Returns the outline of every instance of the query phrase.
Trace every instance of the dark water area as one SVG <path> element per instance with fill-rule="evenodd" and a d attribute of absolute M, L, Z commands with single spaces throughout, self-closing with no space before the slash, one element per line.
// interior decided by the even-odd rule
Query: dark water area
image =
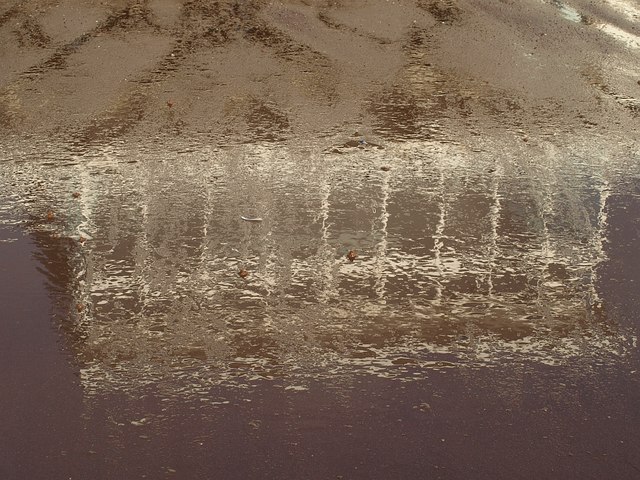
<path fill-rule="evenodd" d="M 637 345 L 640 322 L 640 148 L 637 123 L 640 101 L 640 9 L 628 0 L 487 2 L 471 0 L 324 1 L 70 0 L 58 2 L 28 0 L 0 5 L 0 479 L 254 479 L 265 478 L 324 479 L 635 479 L 640 478 L 640 358 Z"/>
<path fill-rule="evenodd" d="M 640 396 L 637 349 L 639 169 L 632 149 L 595 153 L 544 142 L 500 155 L 486 149 L 427 143 L 377 146 L 336 140 L 336 150 L 280 145 L 194 148 L 166 156 L 123 147 L 76 157 L 60 153 L 65 161 L 38 160 L 21 151 L 4 164 L 3 191 L 14 192 L 3 213 L 3 313 L 3 381 L 12 395 L 4 395 L 3 474 L 8 478 L 212 478 L 320 478 L 584 478 L 635 478 L 640 457 L 637 406 Z"/>
<path fill-rule="evenodd" d="M 3 227 L 0 233 L 2 244 L 2 273 L 3 283 L 0 303 L 2 310 L 2 322 L 0 328 L 0 353 L 2 391 L 0 406 L 2 410 L 2 425 L 0 429 L 0 478 L 47 478 L 52 470 L 61 475 L 64 460 L 60 454 L 72 444 L 80 430 L 80 413 L 82 406 L 82 394 L 77 381 L 77 370 L 69 364 L 71 359 L 60 347 L 58 331 L 52 323 L 56 318 L 52 311 L 52 301 L 46 280 L 40 271 L 41 267 L 36 257 L 38 250 L 33 241 L 15 229 L 6 227 L 3 220 Z"/>

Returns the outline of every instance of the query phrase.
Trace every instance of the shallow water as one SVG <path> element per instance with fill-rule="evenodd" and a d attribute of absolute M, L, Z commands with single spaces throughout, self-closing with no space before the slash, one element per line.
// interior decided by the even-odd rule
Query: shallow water
<path fill-rule="evenodd" d="M 26 1 L 0 8 L 0 228 L 0 478 L 94 478 L 426 478 L 637 478 L 640 468 L 638 319 L 640 301 L 640 150 L 638 146 L 639 69 L 635 7 L 629 2 L 491 2 L 431 0 L 329 2 L 77 1 L 55 3 Z"/>
<path fill-rule="evenodd" d="M 355 146 L 336 153 L 269 145 L 143 154 L 124 147 L 60 161 L 14 163 L 5 181 L 13 183 L 15 214 L 41 215 L 30 227 L 55 238 L 68 256 L 65 266 L 53 265 L 51 277 L 61 277 L 55 268 L 67 268 L 58 288 L 73 292 L 72 310 L 63 324 L 75 353 L 83 362 L 82 379 L 88 388 L 129 388 L 179 377 L 187 366 L 216 366 L 203 372 L 202 387 L 225 381 L 294 376 L 334 375 L 354 369 L 388 377 L 412 378 L 414 368 L 447 368 L 460 363 L 471 366 L 487 365 L 505 356 L 514 360 L 561 364 L 582 357 L 612 359 L 625 356 L 635 344 L 635 334 L 611 318 L 601 298 L 599 272 L 607 258 L 609 199 L 628 195 L 629 167 L 604 167 L 604 158 L 582 157 L 588 153 L 565 151 L 546 143 L 504 156 L 438 144 L 410 143 L 382 148 L 359 140 Z M 262 222 L 246 222 L 241 216 L 262 218 Z M 354 262 L 346 258 L 350 249 L 358 253 Z"/>
<path fill-rule="evenodd" d="M 2 223 L 8 245 L 24 243 L 21 232 L 27 232 L 55 312 L 51 323 L 78 376 L 86 424 L 112 432 L 88 434 L 93 442 L 145 440 L 143 450 L 176 427 L 187 442 L 208 444 L 221 428 L 227 440 L 243 444 L 247 439 L 223 422 L 204 432 L 192 414 L 208 423 L 220 414 L 244 417 L 244 430 L 281 435 L 280 456 L 297 434 L 312 444 L 318 431 L 333 438 L 351 415 L 364 416 L 355 432 L 379 448 L 382 438 L 367 432 L 373 419 L 367 408 L 388 408 L 399 421 L 418 421 L 394 441 L 423 438 L 424 416 L 437 423 L 439 434 L 458 438 L 457 429 L 429 416 L 452 415 L 448 406 L 433 406 L 463 388 L 461 419 L 482 416 L 489 397 L 503 403 L 504 411 L 527 408 L 528 396 L 561 403 L 560 412 L 577 408 L 590 418 L 603 400 L 578 400 L 588 389 L 637 391 L 637 266 L 632 253 L 637 236 L 639 158 L 633 150 L 598 151 L 592 148 L 527 142 L 478 145 L 473 148 L 435 142 L 411 142 L 383 145 L 355 136 L 335 139 L 336 148 L 274 144 L 183 148 L 114 146 L 79 155 L 52 149 L 50 158 L 34 158 L 17 148 L 3 166 L 2 191 L 13 193 L 4 203 Z M 184 475 L 201 474 L 213 467 L 192 452 L 180 460 Z M 116 451 L 106 442 L 101 453 L 117 461 L 108 475 L 128 471 L 129 452 Z M 228 467 L 229 476 L 258 475 L 243 468 L 281 468 L 260 456 L 246 467 Z M 270 421 L 285 400 L 293 416 Z M 172 473 L 177 467 L 149 461 L 158 472 Z M 373 387 L 387 400 L 366 403 Z M 629 283 L 629 297 L 620 299 L 620 283 Z M 332 459 L 343 447 L 331 447 L 324 453 Z M 464 435 L 484 435 L 477 425 Z M 347 413 L 361 401 L 364 412 Z M 245 222 L 241 217 L 261 217 L 261 222 Z M 449 459 L 433 462 L 453 469 Z M 566 441 L 565 433 L 555 432 L 556 441 Z M 344 461 L 350 478 L 355 464 Z M 538 377 L 533 387 L 520 383 Z M 25 299 L 7 306 L 16 310 Z M 464 470 L 441 477 L 457 478 Z M 81 460 L 80 471 L 92 462 Z M 401 467 L 399 475 L 414 475 Z"/>

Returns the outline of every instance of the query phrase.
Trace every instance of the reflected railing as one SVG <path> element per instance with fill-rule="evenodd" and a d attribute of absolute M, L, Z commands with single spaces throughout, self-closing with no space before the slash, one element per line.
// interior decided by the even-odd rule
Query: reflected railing
<path fill-rule="evenodd" d="M 427 368 L 478 367 L 502 361 L 539 362 L 555 365 L 586 357 L 617 358 L 632 349 L 636 338 L 611 319 L 598 292 L 598 269 L 606 260 L 608 198 L 616 188 L 615 177 L 595 159 L 571 157 L 571 153 L 547 143 L 532 157 L 517 151 L 472 151 L 460 146 L 423 142 L 407 142 L 382 149 L 365 147 L 337 153 L 316 153 L 293 146 L 245 145 L 220 149 L 203 147 L 184 154 L 140 154 L 123 146 L 64 163 L 13 162 L 8 178 L 25 201 L 19 206 L 33 217 L 43 213 L 41 193 L 29 194 L 32 185 L 46 183 L 48 203 L 56 204 L 57 222 L 42 222 L 55 235 L 72 239 L 76 247 L 69 261 L 76 275 L 66 286 L 76 298 L 63 330 L 80 364 L 82 382 L 89 393 L 111 388 L 126 389 L 189 379 L 191 388 L 203 391 L 218 382 L 243 385 L 251 379 L 325 376 L 357 371 L 409 381 Z M 240 216 L 261 217 L 263 222 L 244 222 Z M 352 262 L 345 256 L 351 249 L 359 256 Z"/>

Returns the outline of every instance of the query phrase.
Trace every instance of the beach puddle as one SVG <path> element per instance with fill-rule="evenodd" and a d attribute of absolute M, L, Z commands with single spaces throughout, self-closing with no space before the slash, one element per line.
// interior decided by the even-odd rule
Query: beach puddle
<path fill-rule="evenodd" d="M 79 361 L 82 384 L 88 396 L 110 391 L 132 391 L 150 385 L 181 384 L 170 396 L 196 395 L 205 400 L 212 385 L 240 385 L 251 379 L 277 379 L 294 384 L 312 379 L 364 373 L 409 381 L 425 370 L 465 366 L 478 368 L 506 361 L 558 365 L 585 360 L 619 362 L 635 348 L 635 332 L 613 317 L 601 291 L 599 272 L 608 259 L 609 199 L 619 195 L 625 168 L 605 168 L 602 158 L 564 151 L 545 143 L 532 155 L 474 152 L 446 144 L 409 142 L 377 148 L 358 142 L 359 148 L 331 153 L 302 153 L 293 146 L 247 145 L 222 149 L 194 148 L 180 154 L 144 153 L 124 146 L 96 150 L 87 157 L 7 162 L 3 187 L 13 186 L 15 215 L 29 215 L 31 229 L 65 250 L 50 255 L 66 256 L 68 273 L 59 287 L 74 295 L 63 324 L 65 342 Z"/>
<path fill-rule="evenodd" d="M 637 9 L 629 2 L 475 2 L 462 0 L 219 2 L 24 0 L 0 8 L 0 112 L 0 409 L 0 478 L 9 480 L 62 478 L 389 479 L 604 478 L 635 479 L 640 466 L 638 324 L 640 161 L 637 138 Z"/>

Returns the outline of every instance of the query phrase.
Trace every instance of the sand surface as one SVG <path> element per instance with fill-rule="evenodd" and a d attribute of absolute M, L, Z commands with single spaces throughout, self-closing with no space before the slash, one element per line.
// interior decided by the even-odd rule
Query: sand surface
<path fill-rule="evenodd" d="M 174 1 L 6 0 L 0 3 L 0 464 L 0 479 L 266 478 L 319 479 L 532 479 L 637 478 L 640 470 L 640 357 L 638 353 L 640 263 L 640 6 L 637 1 L 477 0 Z"/>

